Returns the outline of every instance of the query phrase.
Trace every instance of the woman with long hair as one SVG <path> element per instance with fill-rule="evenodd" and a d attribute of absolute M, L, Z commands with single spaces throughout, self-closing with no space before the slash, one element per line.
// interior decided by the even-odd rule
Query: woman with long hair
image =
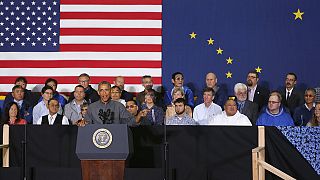
<path fill-rule="evenodd" d="M 311 127 L 316 126 L 320 126 L 320 103 L 317 103 L 315 107 L 315 110 L 313 114 L 312 118 L 307 124 L 307 126 Z"/>
<path fill-rule="evenodd" d="M 6 105 L 4 113 L 4 117 L 2 121 L 2 124 L 16 125 L 23 124 L 27 124 L 26 120 L 20 118 L 20 111 L 17 103 L 15 102 L 11 102 Z"/>

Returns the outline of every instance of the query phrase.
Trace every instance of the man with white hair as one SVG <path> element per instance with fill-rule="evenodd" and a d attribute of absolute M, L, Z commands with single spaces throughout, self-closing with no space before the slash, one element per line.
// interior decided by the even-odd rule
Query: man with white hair
<path fill-rule="evenodd" d="M 237 106 L 240 113 L 245 115 L 248 117 L 252 124 L 255 124 L 258 116 L 258 105 L 255 103 L 248 100 L 247 99 L 247 87 L 245 84 L 241 83 L 237 83 L 234 87 L 234 94 L 235 92 Z"/>
<path fill-rule="evenodd" d="M 224 110 L 222 113 L 217 115 L 210 119 L 209 120 L 208 125 L 213 125 L 232 126 L 253 126 L 248 118 L 248 117 L 240 113 L 239 112 L 237 109 L 237 105 L 235 101 L 231 99 L 227 100 L 224 106 Z"/>

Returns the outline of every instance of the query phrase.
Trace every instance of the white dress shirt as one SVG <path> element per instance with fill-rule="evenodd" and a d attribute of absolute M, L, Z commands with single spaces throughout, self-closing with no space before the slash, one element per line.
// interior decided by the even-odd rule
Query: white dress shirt
<path fill-rule="evenodd" d="M 218 105 L 212 102 L 210 106 L 208 107 L 206 107 L 204 103 L 197 105 L 194 109 L 193 115 L 193 119 L 199 123 L 201 125 L 206 125 L 208 124 L 208 120 L 214 116 L 221 113 L 222 111 L 221 107 Z"/>

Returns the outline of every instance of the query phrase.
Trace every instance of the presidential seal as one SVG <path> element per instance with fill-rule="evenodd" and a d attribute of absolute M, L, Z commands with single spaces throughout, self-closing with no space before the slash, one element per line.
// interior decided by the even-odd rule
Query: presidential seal
<path fill-rule="evenodd" d="M 112 142 L 112 136 L 111 132 L 107 129 L 103 128 L 99 128 L 101 129 L 96 130 L 93 135 L 92 137 L 93 143 L 96 147 L 101 148 L 107 148 Z"/>

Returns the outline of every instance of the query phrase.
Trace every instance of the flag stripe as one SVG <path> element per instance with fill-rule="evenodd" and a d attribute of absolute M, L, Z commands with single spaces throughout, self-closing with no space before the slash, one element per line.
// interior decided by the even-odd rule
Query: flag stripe
<path fill-rule="evenodd" d="M 161 60 L 161 52 L 2 52 L 0 57 L 0 61 L 3 60 L 125 60 Z"/>
<path fill-rule="evenodd" d="M 60 67 L 69 68 L 161 68 L 161 61 L 149 61 L 145 60 L 141 61 L 137 60 L 136 61 L 124 60 L 117 60 L 115 61 L 111 60 L 107 61 L 99 60 L 74 60 L 70 61 L 66 60 L 49 60 L 51 61 L 43 60 L 36 60 L 38 61 L 30 60 L 2 60 L 4 61 L 0 61 L 1 63 L 1 67 L 4 68 L 62 68 Z"/>
<path fill-rule="evenodd" d="M 51 76 L 51 78 L 53 78 L 57 80 L 59 84 L 78 84 L 78 76 Z M 41 76 L 26 76 L 27 80 L 28 80 L 28 84 L 44 84 L 44 83 L 48 78 L 49 77 Z M 107 81 L 111 83 L 114 81 L 115 77 L 107 76 L 101 77 L 103 76 L 95 76 L 90 79 L 90 80 L 92 84 L 97 84 L 102 81 Z M 126 84 L 141 84 L 141 77 L 139 76 L 133 76 L 131 77 L 127 77 L 125 80 Z M 4 76 L 4 77 L 0 79 L 0 84 L 13 84 L 15 81 L 16 77 L 14 76 Z M 156 84 L 161 84 L 161 77 L 153 77 L 153 82 Z"/>
<path fill-rule="evenodd" d="M 142 5 L 146 4 L 151 5 L 160 5 L 162 4 L 162 0 L 93 0 L 77 0 L 76 3 L 77 4 L 107 4 L 114 5 L 112 4 L 121 5 Z M 75 4 L 75 0 L 60 0 L 61 4 Z"/>
<path fill-rule="evenodd" d="M 136 93 L 140 92 L 144 90 L 143 86 L 140 84 L 127 84 L 126 82 L 125 89 L 126 90 L 130 92 Z M 78 83 L 76 84 L 63 84 L 59 85 L 58 83 L 57 91 L 62 92 L 71 92 L 75 89 L 74 88 Z M 42 82 L 41 84 L 28 84 L 27 88 L 30 89 L 35 92 L 41 92 L 42 87 L 44 86 Z M 12 83 L 8 84 L 0 84 L 0 92 L 11 92 L 12 88 Z M 161 86 L 160 84 L 154 84 L 154 89 L 155 89 L 160 92 Z M 99 84 L 91 84 L 91 86 L 95 89 L 97 89 L 98 85 Z"/>
<path fill-rule="evenodd" d="M 60 44 L 109 44 L 125 44 L 123 45 L 132 44 L 136 45 L 141 44 L 161 44 L 161 36 L 61 36 L 60 39 Z"/>
<path fill-rule="evenodd" d="M 141 76 L 141 73 L 148 74 L 152 76 L 158 77 L 161 76 L 161 68 L 26 68 L 28 69 L 12 68 L 9 69 L 5 68 L 0 68 L 0 76 L 8 76 L 8 74 L 15 74 L 18 76 L 47 76 L 49 77 L 58 75 L 65 76 L 71 76 L 78 75 L 84 72 L 85 72 L 91 76 L 115 76 L 119 75 L 126 76 Z"/>
<path fill-rule="evenodd" d="M 100 52 L 104 51 L 111 52 L 121 52 L 125 50 L 127 52 L 161 52 L 161 45 L 146 45 L 142 44 L 138 45 L 134 44 L 103 44 L 105 45 L 97 44 L 92 44 L 89 46 L 85 44 L 64 44 L 60 45 L 60 50 L 63 51 L 68 51 L 77 52 L 75 51 L 84 52 L 96 52 L 94 51 Z"/>
<path fill-rule="evenodd" d="M 112 19 L 126 19 L 139 20 L 137 19 L 143 20 L 141 19 L 148 20 L 161 20 L 161 12 L 115 12 L 85 12 L 87 13 L 79 12 L 63 12 L 60 14 L 60 18 L 63 19 L 101 19 L 103 16 L 103 19 L 107 19 L 105 18 Z"/>
<path fill-rule="evenodd" d="M 63 28 L 161 28 L 161 20 L 60 20 L 60 27 Z"/>
<path fill-rule="evenodd" d="M 161 36 L 162 32 L 161 28 L 129 28 L 131 29 L 123 28 L 61 28 L 60 31 L 60 35 L 63 36 L 68 36 L 72 35 L 77 36 Z"/>
<path fill-rule="evenodd" d="M 135 6 L 129 5 L 61 5 L 60 8 L 60 12 L 127 12 L 162 12 L 162 6 L 160 5 L 133 5 Z"/>

